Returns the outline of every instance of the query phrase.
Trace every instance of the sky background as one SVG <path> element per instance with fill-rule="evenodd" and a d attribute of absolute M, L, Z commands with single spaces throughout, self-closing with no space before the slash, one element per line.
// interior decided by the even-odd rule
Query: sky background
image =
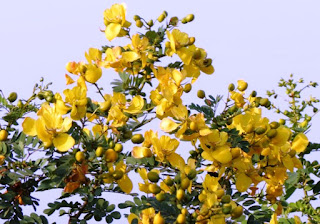
<path fill-rule="evenodd" d="M 214 96 L 218 94 L 226 95 L 228 83 L 243 79 L 249 83 L 249 91 L 257 90 L 259 94 L 264 94 L 266 90 L 274 89 L 280 78 L 288 78 L 291 73 L 297 78 L 303 77 L 307 82 L 311 80 L 320 82 L 320 34 L 319 29 L 320 15 L 319 11 L 320 1 L 314 0 L 284 0 L 280 1 L 268 0 L 253 1 L 243 0 L 232 0 L 171 1 L 164 0 L 158 1 L 136 0 L 127 2 L 127 18 L 132 21 L 133 15 L 137 14 L 148 20 L 157 18 L 163 10 L 167 10 L 169 17 L 174 16 L 181 18 L 190 13 L 195 13 L 195 21 L 178 28 L 196 38 L 196 45 L 206 50 L 212 59 L 216 72 L 210 76 L 203 74 L 195 84 L 187 102 L 191 102 L 196 99 L 196 90 L 201 89 Z M 22 99 L 30 96 L 34 84 L 43 76 L 47 82 L 53 82 L 53 89 L 61 92 L 66 88 L 64 76 L 66 63 L 70 61 L 79 61 L 84 60 L 84 53 L 91 47 L 99 48 L 103 45 L 110 44 L 99 29 L 104 29 L 103 20 L 103 11 L 115 3 L 120 3 L 125 1 L 101 1 L 67 0 L 69 1 L 13 0 L 9 1 L 0 1 L 0 48 L 1 52 L 0 59 L 1 70 L 0 88 L 6 95 L 15 90 Z M 104 70 L 103 79 L 98 83 L 111 93 L 110 81 L 117 77 L 116 73 L 110 70 Z M 319 135 L 320 115 L 312 120 L 313 127 L 308 136 L 310 140 L 319 142 Z M 320 88 L 308 90 L 307 96 L 312 95 L 320 97 Z M 116 40 L 113 45 L 120 44 Z M 279 119 L 275 114 L 274 119 Z"/>

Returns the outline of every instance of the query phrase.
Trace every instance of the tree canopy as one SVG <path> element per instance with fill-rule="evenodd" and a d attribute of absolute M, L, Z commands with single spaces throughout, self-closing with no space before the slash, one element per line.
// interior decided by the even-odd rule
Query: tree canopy
<path fill-rule="evenodd" d="M 65 76 L 67 88 L 61 93 L 54 91 L 44 79 L 35 84 L 32 95 L 27 99 L 20 99 L 15 92 L 0 95 L 1 126 L 0 135 L 0 217 L 7 223 L 48 223 L 48 217 L 54 213 L 65 216 L 69 223 L 86 223 L 92 220 L 111 223 L 118 219 L 122 222 L 147 224 L 176 223 L 272 223 L 295 224 L 320 222 L 319 209 L 313 202 L 319 198 L 320 186 L 320 167 L 318 161 L 307 161 L 306 155 L 315 153 L 320 148 L 320 144 L 309 142 L 307 135 L 312 119 L 318 112 L 318 99 L 314 97 L 304 98 L 305 90 L 319 86 L 316 82 L 297 79 L 292 75 L 279 81 L 277 90 L 267 91 L 266 95 L 260 95 L 255 90 L 249 92 L 249 84 L 244 80 L 238 80 L 225 87 L 226 91 L 219 96 L 198 89 L 197 98 L 189 106 L 183 102 L 183 97 L 194 92 L 191 88 L 200 76 L 214 74 L 213 62 L 204 48 L 197 47 L 197 40 L 183 31 L 183 25 L 194 21 L 194 15 L 190 14 L 182 18 L 172 17 L 165 11 L 155 19 L 147 21 L 137 14 L 132 20 L 126 18 L 126 4 L 115 4 L 104 11 L 104 34 L 109 44 L 96 48 L 89 48 L 84 56 L 85 61 L 67 63 Z M 39 199 L 33 196 L 34 192 L 49 192 L 53 189 L 61 189 L 61 197 L 52 199 L 45 210 L 39 212 Z M 119 75 L 112 83 L 113 92 L 107 93 L 99 81 L 107 69 Z M 110 193 L 129 196 L 131 200 L 113 201 L 108 198 Z M 295 202 L 287 202 L 298 188 L 303 192 Z M 264 115 L 268 111 L 279 114 L 283 117 L 278 121 Z M 24 213 L 23 206 L 32 206 L 36 212 L 29 214 Z M 122 38 L 125 45 L 115 46 L 115 40 Z M 95 94 L 89 95 L 87 89 L 95 89 Z M 278 95 L 285 97 L 279 106 Z M 80 196 L 78 201 L 71 200 L 76 196 Z"/>

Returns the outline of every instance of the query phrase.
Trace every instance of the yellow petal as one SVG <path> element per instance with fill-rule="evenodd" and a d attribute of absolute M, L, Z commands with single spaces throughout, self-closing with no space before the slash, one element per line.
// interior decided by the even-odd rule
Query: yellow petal
<path fill-rule="evenodd" d="M 201 67 L 200 70 L 206 74 L 211 75 L 209 74 L 213 74 L 215 70 L 214 71 L 214 67 L 211 65 L 207 67 Z"/>
<path fill-rule="evenodd" d="M 56 99 L 55 106 L 55 107 L 58 112 L 59 113 L 63 115 L 67 113 L 68 113 L 68 112 L 71 108 L 65 105 L 66 104 L 62 101 L 64 100 Z"/>
<path fill-rule="evenodd" d="M 182 49 L 181 47 L 178 51 L 177 49 L 177 53 L 180 58 L 183 62 L 183 63 L 187 65 L 190 64 L 193 54 L 193 52 L 192 52 L 186 48 L 184 46 Z"/>
<path fill-rule="evenodd" d="M 293 172 L 294 164 L 294 162 L 293 161 L 289 155 L 287 155 L 283 157 L 282 160 L 283 165 L 292 172 Z"/>
<path fill-rule="evenodd" d="M 294 216 L 294 218 L 295 224 L 302 224 L 302 223 L 299 217 L 298 216 Z"/>
<path fill-rule="evenodd" d="M 212 132 L 213 131 L 208 128 L 204 129 L 201 129 L 199 132 L 200 136 L 206 136 L 212 133 Z"/>
<path fill-rule="evenodd" d="M 270 223 L 271 224 L 278 224 L 277 217 L 278 216 L 274 213 L 271 218 Z"/>
<path fill-rule="evenodd" d="M 77 85 L 86 90 L 87 90 L 87 87 L 85 82 L 85 78 L 82 76 L 80 76 L 77 81 Z"/>
<path fill-rule="evenodd" d="M 69 131 L 70 127 L 71 129 L 72 123 L 72 119 L 68 117 L 66 117 L 63 121 L 62 126 L 60 132 L 65 132 Z"/>
<path fill-rule="evenodd" d="M 292 149 L 299 153 L 304 151 L 308 145 L 309 143 L 308 139 L 305 134 L 301 133 L 299 133 L 294 139 L 292 143 Z"/>
<path fill-rule="evenodd" d="M 291 134 L 291 130 L 288 128 L 284 126 L 281 126 L 275 130 L 277 130 L 277 134 L 274 138 L 273 137 L 271 142 L 276 145 L 278 146 L 282 146 L 283 145 L 288 141 Z"/>
<path fill-rule="evenodd" d="M 147 172 L 145 168 L 139 168 L 138 171 L 139 174 L 143 180 L 147 180 L 148 178 L 147 176 Z"/>
<path fill-rule="evenodd" d="M 172 71 L 172 76 L 178 86 L 180 86 L 181 81 L 185 78 L 181 72 L 175 69 Z"/>
<path fill-rule="evenodd" d="M 131 114 L 133 114 L 140 113 L 142 109 L 144 106 L 144 101 L 142 97 L 140 96 L 135 96 L 132 100 L 129 107 L 123 111 Z"/>
<path fill-rule="evenodd" d="M 136 214 L 132 213 L 130 214 L 129 214 L 128 218 L 127 216 L 128 222 L 130 224 L 131 224 L 134 219 L 135 219 L 139 220 L 139 218 Z"/>
<path fill-rule="evenodd" d="M 33 119 L 29 117 L 25 118 L 25 119 L 22 124 L 23 130 L 24 133 L 28 135 L 33 136 L 37 135 L 36 126 L 36 120 Z"/>
<path fill-rule="evenodd" d="M 88 64 L 87 67 L 87 69 L 85 73 L 85 79 L 86 81 L 91 83 L 95 83 L 99 80 L 102 75 L 102 71 L 101 68 L 97 67 L 96 65 Z"/>
<path fill-rule="evenodd" d="M 239 173 L 241 174 L 237 175 L 236 180 L 236 187 L 239 192 L 243 192 L 247 190 L 250 186 L 252 182 L 251 178 L 249 177 L 244 173 Z"/>
<path fill-rule="evenodd" d="M 173 153 L 171 154 L 167 157 L 167 158 L 171 165 L 179 169 L 179 170 L 183 170 L 185 165 L 185 161 L 184 160 L 179 154 Z"/>
<path fill-rule="evenodd" d="M 121 29 L 121 25 L 117 23 L 111 23 L 106 27 L 105 32 L 106 38 L 110 41 L 114 39 L 119 34 Z"/>
<path fill-rule="evenodd" d="M 126 61 L 127 62 L 132 62 L 140 58 L 140 57 L 137 53 L 132 51 L 127 51 L 129 52 L 123 52 L 122 55 L 122 59 Z"/>
<path fill-rule="evenodd" d="M 135 146 L 134 148 L 133 146 L 132 155 L 135 158 L 142 158 L 146 157 L 145 152 L 147 151 L 151 152 L 149 148 L 145 147 Z"/>
<path fill-rule="evenodd" d="M 219 162 L 223 164 L 228 163 L 232 160 L 232 155 L 230 149 L 230 147 L 226 145 L 218 147 L 217 147 L 212 154 L 213 158 L 217 160 Z"/>
<path fill-rule="evenodd" d="M 74 83 L 75 81 L 67 74 L 65 74 L 66 81 L 66 85 L 69 85 Z"/>
<path fill-rule="evenodd" d="M 46 129 L 43 118 L 42 117 L 38 117 L 40 118 L 35 122 L 36 126 L 36 130 L 38 138 L 41 139 L 41 140 L 49 145 L 51 145 L 52 141 L 52 135 L 49 134 Z"/>
<path fill-rule="evenodd" d="M 130 193 L 133 187 L 132 181 L 131 181 L 127 175 L 123 175 L 123 177 L 119 180 L 117 182 L 122 191 L 123 191 L 128 194 Z"/>
<path fill-rule="evenodd" d="M 119 170 L 123 172 L 124 174 L 126 170 L 126 165 L 122 159 L 116 166 L 116 170 Z"/>
<path fill-rule="evenodd" d="M 53 139 L 53 143 L 55 147 L 56 147 L 59 152 L 65 152 L 69 150 L 70 148 L 74 146 L 75 142 L 75 141 L 72 137 L 65 133 L 60 133 Z"/>
<path fill-rule="evenodd" d="M 165 131 L 166 132 L 171 132 L 178 128 L 181 125 L 177 124 L 168 118 L 165 118 L 161 121 L 160 126 L 161 130 Z"/>

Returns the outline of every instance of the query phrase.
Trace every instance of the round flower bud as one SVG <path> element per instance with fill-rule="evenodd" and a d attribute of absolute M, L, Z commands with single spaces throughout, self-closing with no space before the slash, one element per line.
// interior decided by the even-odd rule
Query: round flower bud
<path fill-rule="evenodd" d="M 248 86 L 247 82 L 246 82 L 242 80 L 238 80 L 238 84 L 237 82 L 238 86 L 239 87 L 237 87 L 239 91 L 245 91 L 246 90 Z"/>
<path fill-rule="evenodd" d="M 235 86 L 232 82 L 230 85 L 229 83 L 228 90 L 231 91 L 229 92 L 234 91 L 235 87 Z"/>
<path fill-rule="evenodd" d="M 142 134 L 136 134 L 132 136 L 131 139 L 132 143 L 137 144 L 139 144 L 143 142 L 144 140 L 144 138 Z"/>
<path fill-rule="evenodd" d="M 198 90 L 197 92 L 197 96 L 201 99 L 205 98 L 205 92 L 202 90 Z"/>
<path fill-rule="evenodd" d="M 194 14 L 190 14 L 185 17 L 188 23 L 189 22 L 190 22 L 194 20 Z"/>
<path fill-rule="evenodd" d="M 136 26 L 140 28 L 143 26 L 143 22 L 140 20 L 136 20 Z"/>
<path fill-rule="evenodd" d="M 16 101 L 17 97 L 17 93 L 15 92 L 11 92 L 7 99 L 12 103 L 15 101 Z"/>
<path fill-rule="evenodd" d="M 191 91 L 192 87 L 193 86 L 189 83 L 187 83 L 184 87 L 184 92 L 188 93 L 189 92 Z"/>
<path fill-rule="evenodd" d="M 6 141 L 8 137 L 8 132 L 6 130 L 2 129 L 1 131 L 0 129 L 0 141 Z"/>

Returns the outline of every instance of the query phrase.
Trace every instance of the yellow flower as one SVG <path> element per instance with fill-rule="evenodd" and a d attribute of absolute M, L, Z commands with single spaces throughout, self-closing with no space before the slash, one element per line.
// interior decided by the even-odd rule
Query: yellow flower
<path fill-rule="evenodd" d="M 183 62 L 183 63 L 188 65 L 191 61 L 193 54 L 187 47 L 189 43 L 189 39 L 188 34 L 184 33 L 177 29 L 174 29 L 171 33 L 168 31 L 167 30 L 167 35 L 170 42 L 170 49 L 167 50 L 167 55 L 171 56 L 174 54 L 172 53 L 177 53 Z"/>
<path fill-rule="evenodd" d="M 184 159 L 179 155 L 175 152 L 175 151 L 179 145 L 179 141 L 175 139 L 172 139 L 168 136 L 161 136 L 160 139 L 156 138 L 152 139 L 153 150 L 156 155 L 157 155 L 157 159 L 162 162 L 165 162 L 165 160 L 168 160 L 172 166 L 176 167 L 182 170 L 185 165 Z"/>
<path fill-rule="evenodd" d="M 104 174 L 102 175 L 104 183 L 111 183 L 115 182 L 118 184 L 122 191 L 128 194 L 130 193 L 133 187 L 132 181 L 131 181 L 126 173 L 127 173 L 126 168 L 126 164 L 125 164 L 122 159 L 115 167 L 115 169 L 112 164 L 113 163 L 108 163 L 108 171 L 110 171 L 106 174 Z"/>
<path fill-rule="evenodd" d="M 139 190 L 143 192 L 148 194 L 151 193 L 149 189 L 150 182 L 149 181 L 147 175 L 147 170 L 144 168 L 139 168 L 138 171 L 139 175 L 140 175 L 144 182 L 145 183 L 138 183 L 139 187 Z M 159 175 L 159 171 L 157 170 L 152 170 L 158 173 Z"/>
<path fill-rule="evenodd" d="M 126 5 L 124 4 L 115 4 L 111 6 L 111 8 L 104 11 L 104 22 L 106 26 L 105 34 L 107 39 L 110 41 L 116 37 L 119 36 L 123 36 L 125 33 L 122 27 L 128 28 L 131 24 L 127 21 L 126 20 Z"/>
<path fill-rule="evenodd" d="M 243 107 L 243 106 L 245 103 L 243 95 L 237 92 L 233 91 L 231 92 L 231 96 L 230 98 L 235 101 L 236 106 L 239 107 Z"/>
<path fill-rule="evenodd" d="M 236 187 L 239 192 L 243 192 L 247 190 L 249 188 L 252 183 L 252 181 L 250 177 L 249 177 L 244 173 L 240 173 L 236 175 Z"/>
<path fill-rule="evenodd" d="M 72 124 L 72 120 L 69 118 L 62 118 L 61 114 L 57 112 L 56 107 L 51 107 L 47 104 L 43 104 L 41 108 L 37 114 L 39 119 L 35 120 L 29 117 L 24 120 L 23 125 L 23 132 L 28 135 L 34 136 L 37 135 L 40 140 L 42 141 L 47 148 L 53 144 L 59 152 L 65 152 L 69 150 L 75 144 L 75 140 L 72 137 L 65 133 L 71 128 Z"/>
<path fill-rule="evenodd" d="M 68 89 L 64 90 L 65 100 L 70 106 L 71 104 L 71 113 L 70 115 L 73 120 L 79 120 L 85 116 L 86 114 L 87 97 L 87 93 L 86 89 L 79 87 L 81 86 L 77 86 L 70 90 L 71 89 Z"/>
<path fill-rule="evenodd" d="M 207 54 L 205 50 L 201 48 L 197 48 L 193 45 L 192 45 L 188 47 L 188 51 L 192 52 L 192 59 L 190 63 L 188 64 L 184 64 L 183 67 L 183 71 L 186 71 L 187 75 L 187 77 L 192 77 L 192 82 L 190 83 L 194 83 L 200 75 L 200 71 L 208 75 L 213 74 L 214 70 L 214 68 L 211 63 L 211 59 L 207 59 Z"/>
<path fill-rule="evenodd" d="M 85 53 L 85 56 L 87 60 L 91 65 L 92 63 L 92 61 L 96 63 L 99 63 L 100 62 L 102 57 L 102 53 L 99 49 L 93 48 L 89 48 L 89 51 Z"/>

